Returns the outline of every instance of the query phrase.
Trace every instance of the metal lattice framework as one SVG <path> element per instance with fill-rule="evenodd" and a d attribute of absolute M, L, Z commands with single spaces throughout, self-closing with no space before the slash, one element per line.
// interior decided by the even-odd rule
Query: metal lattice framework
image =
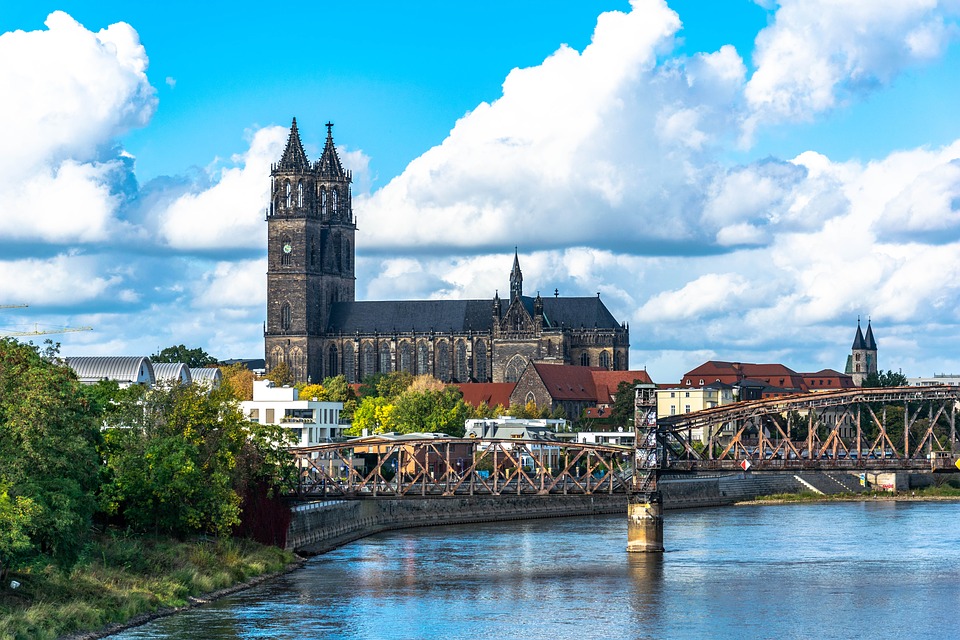
<path fill-rule="evenodd" d="M 298 470 L 298 485 L 291 489 L 300 497 L 341 497 L 346 498 L 424 496 L 625 493 L 632 480 L 632 447 L 582 444 L 538 440 L 453 438 L 408 439 L 398 440 L 374 437 L 348 443 L 328 444 L 291 450 Z"/>
<path fill-rule="evenodd" d="M 737 403 L 658 420 L 658 430 L 667 445 L 670 468 L 709 469 L 732 468 L 741 461 L 748 460 L 757 468 L 874 468 L 878 469 L 949 468 L 960 450 L 956 430 L 956 415 L 960 398 L 960 386 L 927 386 L 914 387 L 866 388 L 792 395 L 772 399 Z M 689 435 L 693 429 L 703 429 L 707 446 L 701 456 L 691 447 Z M 891 414 L 897 414 L 897 429 L 903 432 L 895 438 L 891 436 Z M 790 439 L 799 430 L 807 431 L 803 439 Z"/>

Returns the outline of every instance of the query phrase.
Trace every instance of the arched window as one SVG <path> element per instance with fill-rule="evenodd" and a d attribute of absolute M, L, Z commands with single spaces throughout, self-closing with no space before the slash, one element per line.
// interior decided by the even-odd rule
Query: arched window
<path fill-rule="evenodd" d="M 478 382 L 488 382 L 487 367 L 487 355 L 485 342 L 479 339 L 474 346 L 474 365 L 475 377 Z"/>
<path fill-rule="evenodd" d="M 285 207 L 289 210 L 292 206 L 292 191 L 291 186 L 289 182 L 285 182 Z"/>
<path fill-rule="evenodd" d="M 328 350 L 328 361 L 327 376 L 330 377 L 335 376 L 339 374 L 339 366 L 337 349 L 335 345 L 331 344 Z"/>
<path fill-rule="evenodd" d="M 420 341 L 417 346 L 417 369 L 416 373 L 420 375 L 430 374 L 429 349 L 428 344 L 424 341 Z"/>
<path fill-rule="evenodd" d="M 379 371 L 382 373 L 389 373 L 392 371 L 391 362 L 391 352 L 389 343 L 385 341 L 380 344 L 379 355 Z"/>
<path fill-rule="evenodd" d="M 547 340 L 547 355 L 552 357 L 553 353 L 553 344 L 552 340 Z"/>
<path fill-rule="evenodd" d="M 525 404 L 533 403 L 536 404 L 535 394 L 531 391 L 530 391 L 526 394 L 525 399 Z"/>
<path fill-rule="evenodd" d="M 609 352 L 605 351 L 602 351 L 599 356 L 599 366 L 608 369 L 610 368 L 610 359 Z"/>
<path fill-rule="evenodd" d="M 362 348 L 362 364 L 361 379 L 374 374 L 376 371 L 376 355 L 373 345 L 369 343 L 365 343 Z"/>
<path fill-rule="evenodd" d="M 338 214 L 338 190 L 334 187 L 331 191 L 331 201 L 332 213 L 335 218 Z"/>
<path fill-rule="evenodd" d="M 321 214 L 325 216 L 327 213 L 327 192 L 325 187 L 321 187 L 320 192 Z"/>
<path fill-rule="evenodd" d="M 281 240 L 280 250 L 281 264 L 285 266 L 291 264 L 292 246 L 291 240 L 288 236 L 284 236 Z"/>
<path fill-rule="evenodd" d="M 455 349 L 455 356 L 456 360 L 455 367 L 455 377 L 457 382 L 469 382 L 470 376 L 467 359 L 467 352 L 465 340 L 458 340 Z"/>
<path fill-rule="evenodd" d="M 410 342 L 404 341 L 400 344 L 399 353 L 399 370 L 413 374 L 416 374 L 413 356 L 413 348 Z"/>
<path fill-rule="evenodd" d="M 292 320 L 292 316 L 291 307 L 289 303 L 284 303 L 281 308 L 280 320 L 281 328 L 282 330 L 286 331 L 291 328 Z"/>
<path fill-rule="evenodd" d="M 504 377 L 505 382 L 516 382 L 518 381 L 527 365 L 527 360 L 521 355 L 515 354 L 508 362 L 505 368 Z"/>
<path fill-rule="evenodd" d="M 352 384 L 356 382 L 355 377 L 355 373 L 356 369 L 354 347 L 352 342 L 347 342 L 343 348 L 343 371 L 347 382 Z"/>
<path fill-rule="evenodd" d="M 299 180 L 297 191 L 297 207 L 303 207 L 303 182 Z"/>
<path fill-rule="evenodd" d="M 304 355 L 302 349 L 298 347 L 293 347 L 290 352 L 290 369 L 296 382 L 302 382 L 306 381 L 305 363 Z"/>
<path fill-rule="evenodd" d="M 450 349 L 449 345 L 446 341 L 438 342 L 436 349 L 435 372 L 435 377 L 441 381 L 446 383 L 451 381 L 450 360 Z"/>
<path fill-rule="evenodd" d="M 588 353 L 582 353 L 580 357 L 580 365 L 583 366 L 590 366 L 590 357 Z"/>
<path fill-rule="evenodd" d="M 272 359 L 271 369 L 284 361 L 284 352 L 281 346 L 276 346 L 272 351 Z"/>
<path fill-rule="evenodd" d="M 614 357 L 614 370 L 624 370 L 623 359 L 623 355 L 619 352 L 615 352 Z"/>

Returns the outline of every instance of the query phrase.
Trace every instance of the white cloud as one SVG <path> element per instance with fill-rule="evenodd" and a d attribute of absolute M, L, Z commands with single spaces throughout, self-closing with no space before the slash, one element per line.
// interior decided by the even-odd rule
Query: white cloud
<path fill-rule="evenodd" d="M 95 257 L 70 254 L 63 254 L 47 259 L 30 258 L 19 260 L 0 261 L 0 300 L 22 302 L 34 305 L 64 306 L 84 303 L 99 298 L 112 291 L 123 280 L 119 275 L 107 273 Z"/>
<path fill-rule="evenodd" d="M 196 308 L 201 308 L 219 310 L 256 308 L 262 312 L 266 307 L 266 275 L 267 265 L 266 258 L 252 260 L 230 261 L 220 261 L 211 269 L 199 275 L 195 283 L 195 291 L 192 305 Z"/>
<path fill-rule="evenodd" d="M 780 0 L 773 22 L 758 35 L 754 55 L 756 70 L 747 84 L 745 95 L 752 112 L 746 120 L 745 131 L 748 140 L 759 123 L 789 120 L 810 120 L 815 114 L 834 108 L 849 96 L 885 85 L 905 69 L 940 56 L 948 44 L 957 34 L 956 22 L 946 22 L 958 14 L 958 3 L 927 0 Z"/>
<path fill-rule="evenodd" d="M 121 226 L 115 221 L 119 187 L 126 178 L 128 163 L 111 148 L 118 136 L 149 121 L 157 103 L 146 75 L 147 57 L 135 31 L 126 23 L 118 23 L 93 34 L 66 14 L 58 11 L 48 16 L 45 31 L 0 33 L 0 96 L 0 127 L 4 132 L 4 151 L 0 156 L 0 200 L 5 204 L 0 223 L 0 237 L 35 238 L 56 242 L 103 240 Z"/>

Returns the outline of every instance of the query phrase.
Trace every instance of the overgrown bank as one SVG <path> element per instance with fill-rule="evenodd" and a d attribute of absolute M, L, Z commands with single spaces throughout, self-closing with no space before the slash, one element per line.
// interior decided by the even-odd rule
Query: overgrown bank
<path fill-rule="evenodd" d="M 77 562 L 68 570 L 41 559 L 8 575 L 7 579 L 21 583 L 18 589 L 0 589 L 0 639 L 53 639 L 69 634 L 100 629 L 115 623 L 121 624 L 164 609 L 189 605 L 193 598 L 246 582 L 252 578 L 277 573 L 293 565 L 297 559 L 291 552 L 245 540 L 232 538 L 199 538 L 182 542 L 168 537 L 114 534 L 102 534 L 94 537 L 84 548 Z"/>
<path fill-rule="evenodd" d="M 879 500 L 902 501 L 917 500 L 915 501 L 960 500 L 960 488 L 949 483 L 941 486 L 932 486 L 913 490 L 897 492 L 878 491 L 863 493 L 845 493 L 826 495 L 810 491 L 795 493 L 774 494 L 753 500 L 739 502 L 738 504 L 764 504 L 845 501 L 868 501 Z"/>

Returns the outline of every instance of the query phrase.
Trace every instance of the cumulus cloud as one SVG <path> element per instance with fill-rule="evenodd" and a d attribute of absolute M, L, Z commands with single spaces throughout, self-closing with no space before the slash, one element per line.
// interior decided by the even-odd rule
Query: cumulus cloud
<path fill-rule="evenodd" d="M 127 23 L 117 23 L 94 34 L 59 10 L 46 18 L 46 30 L 29 32 L 17 31 L 0 34 L 0 94 L 7 97 L 0 102 L 0 127 L 4 132 L 4 153 L 0 155 L 0 199 L 6 204 L 0 225 L 0 238 L 36 238 L 58 243 L 99 241 L 124 228 L 115 216 L 131 166 L 115 149 L 115 140 L 129 129 L 147 124 L 156 106 L 155 94 L 146 77 L 147 57 L 136 33 Z"/>
<path fill-rule="evenodd" d="M 63 306 L 80 304 L 103 296 L 108 293 L 118 293 L 122 278 L 117 274 L 104 274 L 98 260 L 94 257 L 72 254 L 61 254 L 49 259 L 39 259 L 31 258 L 20 260 L 0 261 L 0 300 L 20 301 L 35 305 Z"/>
<path fill-rule="evenodd" d="M 905 69 L 939 57 L 958 32 L 955 20 L 960 12 L 960 5 L 953 1 L 919 0 L 781 0 L 772 24 L 758 35 L 754 55 L 756 69 L 746 86 L 745 95 L 751 112 L 746 120 L 745 133 L 750 138 L 758 124 L 791 120 L 810 120 L 818 113 L 834 108 L 849 97 L 886 85 Z"/>

